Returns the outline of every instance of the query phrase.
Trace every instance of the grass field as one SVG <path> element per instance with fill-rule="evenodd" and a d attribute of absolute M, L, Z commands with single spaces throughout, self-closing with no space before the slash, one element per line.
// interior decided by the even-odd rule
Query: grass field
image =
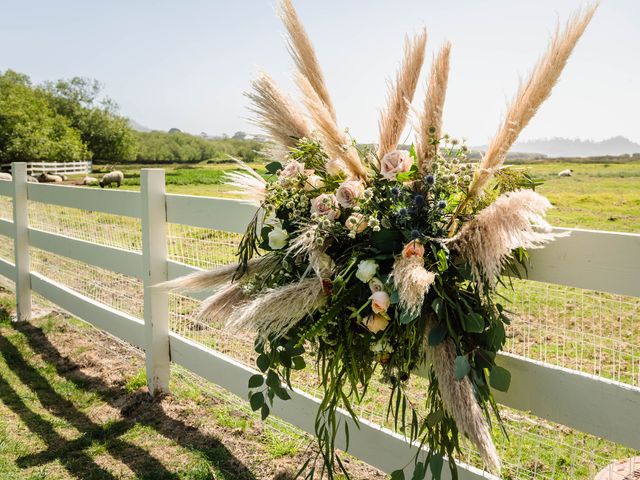
<path fill-rule="evenodd" d="M 514 308 L 520 315 L 510 332 L 509 351 L 570 368 L 638 385 L 634 366 L 640 354 L 640 324 L 637 320 L 640 312 L 640 300 L 524 281 L 511 295 Z M 549 215 L 552 225 L 640 233 L 640 162 L 613 164 L 545 163 L 513 167 L 526 168 L 545 182 L 539 189 L 556 206 Z M 503 478 L 539 480 L 589 478 L 612 459 L 634 454 L 613 444 L 519 412 L 504 410 L 511 439 L 496 435 L 499 449 L 508 466 Z M 51 278 L 64 283 L 90 297 L 137 316 L 141 316 L 141 285 L 139 281 L 35 250 L 31 267 Z M 139 221 L 123 217 L 33 205 L 30 209 L 30 221 L 34 227 L 122 248 L 139 249 L 141 241 Z M 237 235 L 194 228 L 169 225 L 170 258 L 206 268 L 230 261 L 238 239 Z M 171 329 L 251 364 L 253 353 L 250 339 L 229 336 L 220 325 L 205 325 L 194 322 L 189 316 L 198 303 L 172 295 Z M 19 452 L 43 449 L 25 428 L 14 431 L 5 430 L 0 419 L 0 480 L 6 469 L 6 478 L 75 478 L 67 465 L 57 460 L 26 471 L 20 465 Z M 223 185 L 224 172 L 231 164 L 166 167 L 167 190 L 172 193 L 219 196 L 228 194 L 228 188 Z M 182 460 L 163 466 L 172 472 L 152 478 L 237 478 L 223 475 L 205 451 L 190 450 L 195 457 L 174 444 L 170 454 Z M 252 415 L 238 414 L 241 402 L 226 398 L 223 413 L 198 410 L 203 419 L 199 428 L 246 428 L 250 433 L 258 423 Z M 300 453 L 300 442 L 288 442 L 272 432 L 261 436 L 256 444 L 251 444 L 264 464 L 273 465 L 279 459 L 295 459 Z M 37 398 L 20 384 L 25 382 L 0 363 L 0 374 L 24 402 L 28 410 L 38 410 Z M 385 387 L 376 385 L 361 411 L 368 418 L 378 419 L 382 414 L 379 402 L 385 395 Z M 140 368 L 127 370 L 126 381 L 120 386 L 129 394 L 135 394 L 144 383 Z M 120 166 L 126 175 L 124 189 L 139 189 L 139 166 Z M 62 399 L 82 404 L 92 390 L 88 388 L 83 391 L 67 390 Z M 0 325 L 0 333 L 18 344 L 26 340 L 24 333 Z M 47 336 L 56 334 L 66 320 L 41 324 Z M 311 376 L 296 379 L 299 385 L 314 391 L 314 380 Z M 165 441 L 142 425 L 140 438 L 133 433 L 134 440 L 142 442 L 144 434 Z M 190 477 L 185 465 L 194 465 L 192 470 L 204 469 L 203 477 Z M 251 466 L 252 478 L 273 478 L 256 467 Z M 0 245 L 0 256 L 11 258 L 11 245 Z M 141 478 L 135 470 L 123 468 L 123 478 Z M 574 169 L 573 177 L 558 177 L 557 172 L 566 168 Z M 110 450 L 96 449 L 104 458 L 114 456 Z M 0 203 L 0 217 L 7 216 L 8 206 Z M 141 443 L 141 448 L 156 455 L 149 443 Z M 184 392 L 178 386 L 174 396 L 180 401 Z M 23 349 L 22 355 L 30 361 L 32 352 Z M 60 477 L 40 475 L 52 471 L 59 472 Z M 297 438 L 298 432 L 289 429 L 287 436 Z M 53 385 L 60 379 L 47 377 Z M 35 362 L 36 369 L 45 367 Z"/>

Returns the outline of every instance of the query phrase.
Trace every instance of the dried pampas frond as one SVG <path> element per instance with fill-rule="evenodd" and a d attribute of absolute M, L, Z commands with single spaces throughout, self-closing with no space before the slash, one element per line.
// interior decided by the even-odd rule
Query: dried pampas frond
<path fill-rule="evenodd" d="M 560 32 L 558 28 L 545 54 L 536 65 L 525 83 L 521 84 L 517 93 L 510 105 L 505 119 L 489 145 L 480 166 L 479 170 L 469 188 L 469 196 L 475 196 L 480 194 L 493 174 L 503 163 L 507 153 L 521 132 L 533 117 L 542 103 L 548 98 L 571 54 L 577 42 L 581 37 L 594 14 L 598 5 L 597 3 L 584 11 L 576 13 L 568 22 L 564 31 Z"/>
<path fill-rule="evenodd" d="M 452 340 L 448 338 L 434 347 L 429 347 L 430 357 L 438 382 L 438 386 L 445 408 L 454 419 L 460 432 L 468 438 L 477 448 L 484 462 L 492 472 L 499 475 L 501 468 L 501 462 L 491 436 L 490 428 L 476 399 L 471 383 L 467 376 L 460 380 L 455 378 L 455 361 L 457 354 Z M 426 328 L 431 329 L 434 325 L 430 323 Z"/>
<path fill-rule="evenodd" d="M 288 32 L 288 45 L 290 53 L 300 73 L 307 78 L 311 86 L 318 96 L 321 101 L 326 107 L 328 113 L 335 123 L 336 119 L 335 110 L 331 101 L 318 60 L 311 42 L 302 23 L 299 18 L 291 0 L 282 0 L 280 4 L 280 16 Z"/>
<path fill-rule="evenodd" d="M 238 268 L 238 264 L 234 263 L 209 271 L 200 271 L 162 283 L 157 285 L 157 288 L 186 292 L 195 292 L 218 288 L 224 284 L 232 282 L 235 273 Z M 250 259 L 247 266 L 247 274 L 252 275 L 264 271 L 277 265 L 278 261 L 274 256 L 270 255 L 263 256 Z"/>
<path fill-rule="evenodd" d="M 421 310 L 424 299 L 434 281 L 436 276 L 433 272 L 427 271 L 424 267 L 424 258 L 414 256 L 408 258 L 400 257 L 396 259 L 393 266 L 392 275 L 394 285 L 398 292 L 400 304 L 403 309 L 408 311 L 417 316 Z"/>
<path fill-rule="evenodd" d="M 244 93 L 253 103 L 252 111 L 256 114 L 255 124 L 268 132 L 272 140 L 286 147 L 294 147 L 297 139 L 308 136 L 310 132 L 306 119 L 298 110 L 291 99 L 279 90 L 274 80 L 265 73 L 261 73 L 257 79 L 252 82 L 252 92 Z"/>
<path fill-rule="evenodd" d="M 223 287 L 215 294 L 207 298 L 200 306 L 196 315 L 196 319 L 200 321 L 209 322 L 219 319 L 225 319 L 230 317 L 236 308 L 249 300 L 243 289 L 242 284 L 236 282 L 227 284 Z"/>
<path fill-rule="evenodd" d="M 382 112 L 379 124 L 380 136 L 377 156 L 380 160 L 384 155 L 396 149 L 402 133 L 406 124 L 411 102 L 412 102 L 424 60 L 427 37 L 426 28 L 415 36 L 412 40 L 405 38 L 404 58 L 396 77 L 395 83 L 391 88 L 388 95 L 386 108 Z"/>
<path fill-rule="evenodd" d="M 424 103 L 424 108 L 419 120 L 416 139 L 416 149 L 417 163 L 421 172 L 429 172 L 437 153 L 438 145 L 433 143 L 442 137 L 442 117 L 448 82 L 450 50 L 452 45 L 447 41 L 441 48 L 432 65 L 427 92 Z"/>
<path fill-rule="evenodd" d="M 551 233 L 551 228 L 544 218 L 545 212 L 553 206 L 545 197 L 531 190 L 519 190 L 501 195 L 488 207 L 479 212 L 475 218 L 464 224 L 458 233 L 447 241 L 450 247 L 456 250 L 470 263 L 474 278 L 479 282 L 486 280 L 491 285 L 495 284 L 508 258 L 513 250 L 520 247 L 529 249 L 541 247 L 546 243 L 566 234 Z"/>
<path fill-rule="evenodd" d="M 233 329 L 254 329 L 263 341 L 272 336 L 276 338 L 286 333 L 307 315 L 311 314 L 326 302 L 321 281 L 315 276 L 295 283 L 268 290 L 260 295 L 252 301 L 236 309 L 227 322 L 227 327 Z"/>
<path fill-rule="evenodd" d="M 366 170 L 356 150 L 339 128 L 334 118 L 313 87 L 306 76 L 298 74 L 296 78 L 297 83 L 303 95 L 303 101 L 312 119 L 322 138 L 324 146 L 330 158 L 341 158 L 349 173 L 355 177 L 366 179 L 367 175 Z"/>
<path fill-rule="evenodd" d="M 229 193 L 241 195 L 243 199 L 259 207 L 265 199 L 266 195 L 266 181 L 261 178 L 257 179 L 251 174 L 239 172 L 231 172 L 226 175 L 226 184 L 238 188 L 239 190 L 230 191 Z"/>

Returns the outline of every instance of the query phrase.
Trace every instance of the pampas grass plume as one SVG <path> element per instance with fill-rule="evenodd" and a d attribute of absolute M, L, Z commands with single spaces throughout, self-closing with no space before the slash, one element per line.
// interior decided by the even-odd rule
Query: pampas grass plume
<path fill-rule="evenodd" d="M 464 225 L 456 235 L 447 241 L 451 248 L 457 250 L 470 263 L 474 277 L 479 282 L 487 281 L 491 285 L 495 284 L 504 266 L 505 262 L 515 248 L 538 248 L 561 235 L 552 232 L 550 226 L 543 217 L 551 206 L 550 202 L 543 196 L 531 190 L 520 190 L 503 194 Z"/>
<path fill-rule="evenodd" d="M 383 110 L 379 124 L 380 136 L 377 156 L 380 160 L 384 155 L 396 149 L 402 133 L 406 124 L 411 102 L 413 98 L 424 60 L 427 37 L 426 29 L 417 35 L 412 40 L 405 38 L 404 59 L 396 77 L 395 83 L 389 91 L 386 108 Z"/>
<path fill-rule="evenodd" d="M 427 92 L 425 99 L 422 113 L 420 117 L 417 129 L 416 148 L 417 163 L 421 172 L 427 172 L 431 170 L 431 166 L 437 153 L 437 144 L 433 143 L 442 137 L 442 119 L 448 81 L 451 44 L 447 41 L 441 48 L 432 65 Z"/>
<path fill-rule="evenodd" d="M 527 125 L 536 113 L 539 107 L 549 96 L 568 60 L 575 46 L 582 35 L 598 7 L 597 3 L 583 11 L 579 11 L 572 16 L 563 32 L 558 27 L 545 55 L 541 58 L 532 71 L 526 82 L 522 83 L 516 95 L 508 108 L 507 114 L 497 133 L 491 141 L 481 162 L 479 170 L 469 188 L 469 196 L 475 196 L 480 194 L 492 175 L 503 163 L 507 153 L 521 132 Z"/>
<path fill-rule="evenodd" d="M 396 259 L 393 266 L 392 275 L 394 285 L 398 292 L 401 307 L 406 310 L 417 316 L 421 310 L 424 299 L 435 279 L 435 273 L 428 271 L 424 268 L 424 259 L 416 256 L 408 258 L 400 257 Z"/>

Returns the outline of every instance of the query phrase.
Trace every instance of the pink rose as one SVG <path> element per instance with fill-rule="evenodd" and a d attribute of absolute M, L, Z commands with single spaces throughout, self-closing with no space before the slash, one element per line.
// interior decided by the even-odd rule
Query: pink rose
<path fill-rule="evenodd" d="M 373 293 L 370 298 L 372 302 L 371 306 L 374 313 L 378 314 L 379 313 L 386 312 L 390 305 L 390 298 L 388 294 L 384 291 L 378 291 Z"/>
<path fill-rule="evenodd" d="M 425 249 L 423 245 L 417 239 L 408 243 L 403 249 L 402 253 L 402 257 L 407 258 L 416 257 L 423 258 L 425 253 Z"/>
<path fill-rule="evenodd" d="M 407 150 L 395 150 L 384 155 L 380 163 L 380 171 L 384 178 L 388 180 L 395 180 L 398 173 L 408 172 L 411 168 L 413 161 Z"/>
<path fill-rule="evenodd" d="M 311 202 L 311 206 L 310 210 L 312 214 L 314 213 L 318 215 L 325 216 L 331 220 L 335 220 L 339 216 L 340 212 L 338 203 L 335 196 L 332 194 L 321 194 L 313 199 Z"/>
<path fill-rule="evenodd" d="M 358 199 L 363 196 L 365 187 L 363 183 L 357 180 L 348 180 L 341 183 L 336 193 L 336 199 L 341 206 L 347 208 L 352 208 L 356 206 Z"/>
<path fill-rule="evenodd" d="M 364 215 L 356 212 L 354 212 L 349 216 L 345 222 L 345 227 L 351 231 L 355 231 L 355 233 L 361 233 L 367 228 L 368 224 L 366 220 Z"/>
<path fill-rule="evenodd" d="M 305 169 L 303 164 L 294 160 L 290 160 L 285 166 L 279 173 L 279 183 L 285 187 L 289 187 L 293 185 L 301 176 L 305 175 L 309 171 Z"/>
<path fill-rule="evenodd" d="M 368 330 L 373 333 L 377 333 L 386 329 L 389 323 L 389 321 L 384 315 L 377 314 L 367 316 L 363 319 L 363 323 Z"/>

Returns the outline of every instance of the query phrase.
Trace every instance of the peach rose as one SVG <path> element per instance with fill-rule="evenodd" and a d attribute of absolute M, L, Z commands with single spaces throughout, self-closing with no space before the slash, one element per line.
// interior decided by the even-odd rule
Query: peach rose
<path fill-rule="evenodd" d="M 386 312 L 390 305 L 390 298 L 388 294 L 384 291 L 379 291 L 373 293 L 370 297 L 372 302 L 371 306 L 374 313 L 378 314 L 379 313 Z"/>
<path fill-rule="evenodd" d="M 352 208 L 356 206 L 358 199 L 363 196 L 365 187 L 363 183 L 357 180 L 347 180 L 339 185 L 336 195 L 336 199 L 341 206 L 347 208 Z"/>
<path fill-rule="evenodd" d="M 345 222 L 346 228 L 357 233 L 361 233 L 367 228 L 368 224 L 366 220 L 364 215 L 356 212 L 354 212 L 349 216 Z"/>
<path fill-rule="evenodd" d="M 333 194 L 322 194 L 314 198 L 311 202 L 311 206 L 310 210 L 312 214 L 314 213 L 318 215 L 325 216 L 331 220 L 335 220 L 339 216 L 340 212 L 338 202 Z"/>
<path fill-rule="evenodd" d="M 390 321 L 385 316 L 378 314 L 374 314 L 368 316 L 363 319 L 363 323 L 368 330 L 373 333 L 377 333 L 386 329 Z"/>
<path fill-rule="evenodd" d="M 398 173 L 408 172 L 411 168 L 413 161 L 407 150 L 395 150 L 384 155 L 380 163 L 380 171 L 384 178 L 388 180 L 395 180 Z"/>
<path fill-rule="evenodd" d="M 416 257 L 423 258 L 425 253 L 425 249 L 421 242 L 414 240 L 405 245 L 402 252 L 402 257 L 407 258 Z"/>

